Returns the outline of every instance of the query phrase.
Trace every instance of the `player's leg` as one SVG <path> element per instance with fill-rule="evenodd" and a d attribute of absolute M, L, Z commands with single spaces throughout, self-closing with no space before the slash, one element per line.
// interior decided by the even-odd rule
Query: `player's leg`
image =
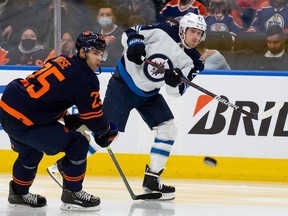
<path fill-rule="evenodd" d="M 125 131 L 126 124 L 129 117 L 130 112 L 134 107 L 135 109 L 135 99 L 133 99 L 138 97 L 136 96 L 124 82 L 121 78 L 114 78 L 116 71 L 113 76 L 110 80 L 106 91 L 103 103 L 103 111 L 109 120 L 117 125 L 118 129 L 121 133 Z"/>
<path fill-rule="evenodd" d="M 87 139 L 79 133 L 73 132 L 74 133 L 69 143 L 65 148 L 65 156 L 56 162 L 59 169 L 63 178 L 63 190 L 62 194 L 61 199 L 63 203 L 61 207 L 62 210 L 76 210 L 89 211 L 100 210 L 100 198 L 94 196 L 88 193 L 82 189 L 82 184 L 84 180 L 86 169 L 87 162 L 86 158 L 89 145 L 89 143 Z"/>
<path fill-rule="evenodd" d="M 29 192 L 29 190 L 33 182 L 37 172 L 38 165 L 41 160 L 43 156 L 43 153 L 31 148 L 27 148 L 23 147 L 16 142 L 11 139 L 13 144 L 14 151 L 18 152 L 18 156 L 16 160 L 13 165 L 13 169 L 12 174 L 13 180 L 10 181 L 9 185 L 9 189 L 8 202 L 12 205 L 16 206 L 21 205 L 33 207 L 35 208 L 40 207 L 44 207 L 47 203 L 46 198 L 38 194 L 33 194 Z"/>
<path fill-rule="evenodd" d="M 177 129 L 174 123 L 173 118 L 174 118 L 166 102 L 160 94 L 155 96 L 143 105 L 136 108 L 139 112 L 144 120 L 152 130 L 156 132 L 156 135 L 150 153 L 150 166 L 146 165 L 143 186 L 144 191 L 148 193 L 155 191 L 162 193 L 162 200 L 170 200 L 175 198 L 175 188 L 161 183 L 160 176 L 164 170 L 165 165 L 168 159 L 174 143 L 177 133 Z"/>
<path fill-rule="evenodd" d="M 13 150 L 18 153 L 18 156 L 14 163 L 12 172 L 13 180 L 10 181 L 9 186 L 9 190 L 8 201 L 11 205 L 18 206 L 28 206 L 36 208 L 46 206 L 47 201 L 45 197 L 35 194 L 29 193 L 29 189 L 33 182 L 37 172 L 38 165 L 41 160 L 43 156 L 43 153 L 35 149 L 25 145 L 25 140 L 29 133 L 29 127 L 25 126 L 23 123 L 9 115 L 0 108 L 0 120 L 2 126 L 5 131 L 9 136 L 11 144 Z"/>
<path fill-rule="evenodd" d="M 66 128 L 60 123 L 57 122 L 50 125 L 45 126 L 46 136 L 51 137 L 48 142 L 44 141 L 42 145 L 46 146 L 49 145 L 49 149 L 45 148 L 45 152 L 52 155 L 56 153 L 51 149 L 57 149 L 58 152 L 65 152 L 65 156 L 57 161 L 57 166 L 60 168 L 61 172 L 63 188 L 61 199 L 63 203 L 62 202 L 61 209 L 64 210 L 93 211 L 100 210 L 100 198 L 94 196 L 88 193 L 82 189 L 82 184 L 84 180 L 86 169 L 87 162 L 86 159 L 89 143 L 87 139 L 80 133 Z"/>

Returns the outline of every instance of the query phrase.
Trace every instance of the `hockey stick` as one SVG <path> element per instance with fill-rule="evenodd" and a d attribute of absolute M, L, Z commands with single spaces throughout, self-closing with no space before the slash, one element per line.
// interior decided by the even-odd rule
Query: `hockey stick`
<path fill-rule="evenodd" d="M 117 169 L 117 170 L 119 173 L 124 182 L 125 185 L 130 195 L 133 200 L 137 200 L 141 199 L 143 200 L 154 199 L 158 199 L 162 197 L 162 194 L 160 193 L 149 193 L 145 194 L 135 195 L 130 186 L 119 164 L 114 154 L 109 146 L 105 148 L 107 149 L 107 150 L 112 159 L 113 162 Z"/>
<path fill-rule="evenodd" d="M 236 105 L 233 104 L 228 100 L 213 93 L 205 89 L 190 81 L 184 77 L 181 77 L 181 81 L 186 84 L 210 96 L 214 99 L 223 104 L 247 116 L 251 118 L 256 120 L 260 120 L 265 119 L 271 116 L 282 108 L 284 104 L 284 102 L 280 102 L 276 103 L 274 107 L 270 108 L 270 109 L 260 113 L 257 113 L 249 112 Z M 156 63 L 149 60 L 142 56 L 142 60 L 151 65 L 159 70 L 159 72 L 164 73 L 166 69 L 162 66 L 161 66 Z"/>

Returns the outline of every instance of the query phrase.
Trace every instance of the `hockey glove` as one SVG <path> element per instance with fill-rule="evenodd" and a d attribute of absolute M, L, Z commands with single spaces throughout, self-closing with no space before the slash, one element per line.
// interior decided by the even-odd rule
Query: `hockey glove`
<path fill-rule="evenodd" d="M 83 124 L 79 116 L 80 115 L 72 114 L 68 114 L 70 115 L 66 115 L 63 117 L 64 121 L 66 127 L 73 130 L 76 130 Z"/>
<path fill-rule="evenodd" d="M 183 75 L 182 71 L 178 68 L 173 68 L 175 69 L 167 69 L 165 70 L 164 79 L 166 84 L 170 86 L 175 87 L 179 85 L 180 83 L 181 85 L 181 78 Z"/>
<path fill-rule="evenodd" d="M 136 64 L 141 65 L 143 62 L 141 58 L 141 56 L 144 56 L 145 58 L 146 54 L 145 47 L 144 36 L 139 34 L 135 34 L 129 36 L 127 41 L 128 47 L 126 55 L 127 55 L 128 60 L 135 63 Z"/>
<path fill-rule="evenodd" d="M 106 133 L 102 135 L 95 135 L 93 132 L 94 138 L 96 143 L 103 148 L 106 147 L 108 147 L 116 137 L 118 134 L 118 128 L 114 123 L 110 122 L 109 121 L 110 125 L 110 128 L 107 133 Z"/>

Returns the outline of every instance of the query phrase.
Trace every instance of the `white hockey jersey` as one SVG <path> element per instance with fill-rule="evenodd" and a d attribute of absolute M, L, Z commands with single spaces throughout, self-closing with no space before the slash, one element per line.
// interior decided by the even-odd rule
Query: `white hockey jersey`
<path fill-rule="evenodd" d="M 122 77 L 131 89 L 136 93 L 143 96 L 148 96 L 156 91 L 157 92 L 161 87 L 165 85 L 164 77 L 164 73 L 154 72 L 158 69 L 144 62 L 141 66 L 127 60 L 126 53 L 128 47 L 127 42 L 128 36 L 135 33 L 135 32 L 144 36 L 146 47 L 145 46 L 146 54 L 146 58 L 162 66 L 167 69 L 172 68 L 180 68 L 184 76 L 189 78 L 189 74 L 193 73 L 195 72 L 193 60 L 200 61 L 200 66 L 197 70 L 204 70 L 204 64 L 200 58 L 200 54 L 194 49 L 185 49 L 180 46 L 179 28 L 177 26 L 166 23 L 162 23 L 155 26 L 138 26 L 127 30 L 122 36 L 122 44 L 124 47 L 124 54 L 118 63 L 117 67 Z M 183 94 L 186 88 L 183 83 L 183 86 L 174 88 L 167 85 L 167 92 L 172 95 L 177 96 Z"/>

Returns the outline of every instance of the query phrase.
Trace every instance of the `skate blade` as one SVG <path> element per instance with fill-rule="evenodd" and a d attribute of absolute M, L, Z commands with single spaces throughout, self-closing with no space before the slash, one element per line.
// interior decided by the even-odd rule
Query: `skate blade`
<path fill-rule="evenodd" d="M 29 211 L 38 212 L 38 211 L 41 212 L 46 211 L 47 207 L 46 209 L 47 205 L 40 207 L 32 207 L 28 205 L 20 204 L 14 204 L 8 203 L 7 206 L 10 210 L 12 209 L 16 211 L 14 212 L 29 210 Z"/>
<path fill-rule="evenodd" d="M 62 184 L 63 180 L 62 175 L 60 173 L 58 169 L 54 164 L 53 166 L 51 166 L 46 169 L 51 178 L 62 188 L 63 188 L 63 182 Z"/>
<path fill-rule="evenodd" d="M 61 207 L 60 208 L 61 210 L 66 211 L 74 211 L 89 212 L 100 211 L 101 209 L 100 205 L 92 207 L 82 207 L 78 205 L 75 205 L 67 203 L 62 203 Z"/>

